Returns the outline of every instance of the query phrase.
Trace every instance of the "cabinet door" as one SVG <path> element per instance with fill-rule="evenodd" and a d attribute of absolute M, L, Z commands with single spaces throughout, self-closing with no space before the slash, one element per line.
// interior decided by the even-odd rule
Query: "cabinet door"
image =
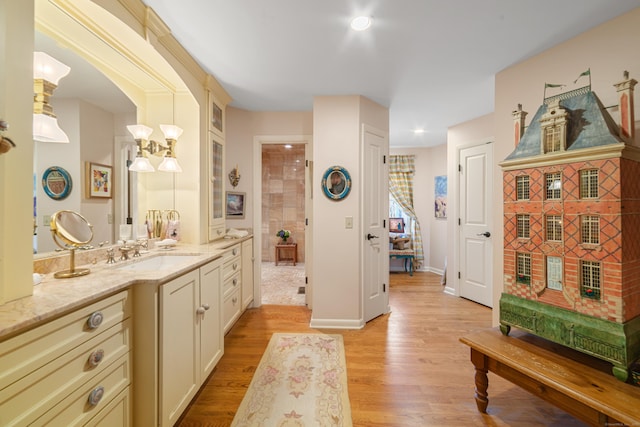
<path fill-rule="evenodd" d="M 209 163 L 210 170 L 209 191 L 209 240 L 215 240 L 223 237 L 225 225 L 224 220 L 224 187 L 223 170 L 224 166 L 223 161 L 223 144 L 212 137 L 209 147 L 210 156 Z"/>
<path fill-rule="evenodd" d="M 199 365 L 200 341 L 198 330 L 196 326 L 196 311 L 199 306 L 199 270 L 195 270 L 161 286 L 160 294 L 160 339 L 159 346 L 160 380 L 159 378 L 161 426 L 173 426 L 197 391 L 200 385 Z M 140 333 L 154 333 L 151 331 L 143 331 Z"/>
<path fill-rule="evenodd" d="M 245 310 L 252 302 L 254 298 L 254 267 L 253 244 L 253 238 L 242 242 L 242 293 L 241 291 L 242 298 L 242 310 Z"/>
<path fill-rule="evenodd" d="M 200 326 L 201 370 L 201 380 L 203 381 L 212 371 L 215 366 L 222 356 L 223 352 L 224 338 L 222 332 L 221 276 L 221 261 L 218 259 L 200 268 L 200 306 L 198 312 L 198 317 Z"/>

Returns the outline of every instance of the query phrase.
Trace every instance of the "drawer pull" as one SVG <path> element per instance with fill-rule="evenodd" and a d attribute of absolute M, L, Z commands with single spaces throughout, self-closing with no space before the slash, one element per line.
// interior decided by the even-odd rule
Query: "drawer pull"
<path fill-rule="evenodd" d="M 237 277 L 236 279 L 235 277 L 232 282 L 234 287 L 235 286 L 236 286 L 238 281 Z"/>
<path fill-rule="evenodd" d="M 91 367 L 95 367 L 98 366 L 103 359 L 104 357 L 104 351 L 103 349 L 99 349 L 94 351 L 89 355 L 88 362 Z"/>
<path fill-rule="evenodd" d="M 234 305 L 237 303 L 238 299 L 239 298 L 235 297 L 231 299 L 233 300 L 232 301 Z"/>
<path fill-rule="evenodd" d="M 218 235 L 221 235 L 222 234 L 222 230 L 218 229 L 217 232 Z"/>
<path fill-rule="evenodd" d="M 237 247 L 236 249 L 235 247 L 232 251 L 233 256 L 234 255 L 237 255 L 238 251 Z"/>
<path fill-rule="evenodd" d="M 103 386 L 99 386 L 94 389 L 93 389 L 89 395 L 88 399 L 88 403 L 92 406 L 97 406 L 100 401 L 104 395 L 104 388 Z"/>
<path fill-rule="evenodd" d="M 236 264 L 235 262 L 232 267 L 234 271 L 235 270 L 236 270 L 238 266 L 237 262 Z"/>
<path fill-rule="evenodd" d="M 210 309 L 210 306 L 207 304 L 203 304 L 203 305 L 197 308 L 196 313 L 199 314 L 204 314 L 205 312 L 206 311 Z"/>
<path fill-rule="evenodd" d="M 204 309 L 206 311 L 210 309 L 210 306 L 207 304 L 203 304 L 203 306 L 202 306 Z"/>
<path fill-rule="evenodd" d="M 94 329 L 98 328 L 101 324 L 103 320 L 103 314 L 99 311 L 98 311 L 91 314 L 87 321 L 87 326 L 88 324 L 89 329 Z"/>

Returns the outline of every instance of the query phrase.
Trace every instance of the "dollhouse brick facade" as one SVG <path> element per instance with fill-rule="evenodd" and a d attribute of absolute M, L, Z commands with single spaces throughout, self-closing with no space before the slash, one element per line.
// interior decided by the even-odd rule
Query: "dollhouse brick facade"
<path fill-rule="evenodd" d="M 635 143 L 633 93 L 636 82 L 625 73 L 623 81 L 615 85 L 619 94 L 620 124 L 615 121 L 589 86 L 545 99 L 525 132 L 524 121 L 527 114 L 520 106 L 513 112 L 515 149 L 501 164 L 503 170 L 504 194 L 504 290 L 500 302 L 501 331 L 505 334 L 514 326 L 612 363 L 615 376 L 625 382 L 631 364 L 640 356 L 640 150 Z"/>

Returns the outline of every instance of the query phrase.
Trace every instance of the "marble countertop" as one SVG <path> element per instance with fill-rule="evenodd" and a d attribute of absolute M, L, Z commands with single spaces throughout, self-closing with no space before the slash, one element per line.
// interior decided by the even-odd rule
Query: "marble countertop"
<path fill-rule="evenodd" d="M 157 286 L 220 257 L 226 249 L 252 237 L 252 235 L 237 239 L 223 239 L 203 245 L 178 244 L 169 250 L 163 249 L 153 249 L 136 258 L 111 264 L 107 264 L 105 259 L 89 265 L 79 265 L 75 268 L 90 268 L 91 272 L 87 275 L 68 279 L 55 279 L 53 273 L 45 274 L 41 283 L 34 286 L 33 295 L 8 302 L 0 306 L 0 341 L 46 321 L 132 286 Z M 184 261 L 178 260 L 167 267 L 162 267 L 152 270 L 128 270 L 124 267 L 161 255 L 187 256 Z"/>

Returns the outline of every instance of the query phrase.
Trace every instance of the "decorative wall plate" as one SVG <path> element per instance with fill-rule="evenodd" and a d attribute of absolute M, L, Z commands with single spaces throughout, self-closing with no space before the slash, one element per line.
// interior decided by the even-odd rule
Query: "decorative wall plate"
<path fill-rule="evenodd" d="M 52 166 L 45 170 L 42 179 L 42 185 L 45 192 L 50 198 L 57 200 L 61 200 L 67 197 L 70 193 L 72 189 L 72 180 L 70 175 L 63 167 Z"/>
<path fill-rule="evenodd" d="M 340 166 L 333 166 L 325 171 L 321 184 L 325 196 L 332 200 L 338 201 L 344 199 L 349 194 L 351 187 L 351 179 L 347 170 Z"/>

